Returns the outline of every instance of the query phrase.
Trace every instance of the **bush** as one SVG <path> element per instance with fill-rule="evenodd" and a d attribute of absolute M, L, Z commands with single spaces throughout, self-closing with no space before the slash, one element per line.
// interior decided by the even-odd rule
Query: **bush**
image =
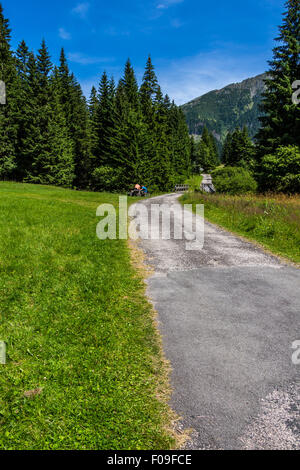
<path fill-rule="evenodd" d="M 200 189 L 203 178 L 203 176 L 201 175 L 194 175 L 185 181 L 185 184 L 188 184 L 191 191 L 199 191 Z"/>
<path fill-rule="evenodd" d="M 104 166 L 95 169 L 92 174 L 92 188 L 97 191 L 119 192 L 123 189 L 122 184 L 122 176 L 120 170 L 106 166 Z"/>
<path fill-rule="evenodd" d="M 262 160 L 260 180 L 261 189 L 289 193 L 300 193 L 300 151 L 299 147 L 290 145 L 285 147 L 283 146 L 279 147 L 274 155 L 266 155 Z"/>
<path fill-rule="evenodd" d="M 223 168 L 218 168 L 212 172 L 213 179 L 213 183 L 217 191 L 221 193 L 227 193 L 233 195 L 242 194 L 251 192 L 255 192 L 257 189 L 257 184 L 251 173 L 247 169 L 240 167 L 225 167 Z"/>

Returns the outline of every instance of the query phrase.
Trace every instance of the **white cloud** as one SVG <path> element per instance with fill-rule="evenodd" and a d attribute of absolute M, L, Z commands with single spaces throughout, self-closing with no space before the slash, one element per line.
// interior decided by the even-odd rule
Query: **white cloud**
<path fill-rule="evenodd" d="M 169 61 L 163 61 L 156 67 L 160 84 L 162 85 L 163 92 L 168 94 L 170 98 L 175 100 L 176 104 L 180 105 L 215 89 L 220 89 L 231 83 L 235 83 L 264 72 L 264 58 L 255 53 L 252 55 L 246 54 L 230 55 L 229 51 L 217 50 L 211 52 L 203 53 L 193 57 L 187 57 L 179 60 Z"/>
<path fill-rule="evenodd" d="M 86 2 L 84 3 L 79 3 L 76 7 L 72 9 L 72 13 L 76 14 L 77 15 L 82 19 L 86 18 L 88 12 L 90 7 L 90 3 Z"/>
<path fill-rule="evenodd" d="M 59 28 L 59 37 L 65 40 L 71 40 L 71 34 L 68 32 L 63 28 Z"/>
<path fill-rule="evenodd" d="M 157 5 L 157 9 L 167 9 L 172 6 L 176 4 L 179 4 L 183 2 L 185 0 L 161 0 Z"/>
<path fill-rule="evenodd" d="M 115 59 L 112 57 L 99 57 L 87 56 L 77 52 L 73 53 L 69 53 L 68 56 L 68 60 L 71 62 L 77 63 L 81 65 L 91 65 L 95 64 L 113 62 Z"/>

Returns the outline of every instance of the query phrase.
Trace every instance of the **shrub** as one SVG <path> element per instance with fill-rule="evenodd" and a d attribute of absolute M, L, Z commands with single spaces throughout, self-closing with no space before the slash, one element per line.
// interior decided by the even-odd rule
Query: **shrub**
<path fill-rule="evenodd" d="M 227 193 L 233 195 L 254 192 L 257 190 L 257 184 L 251 173 L 247 169 L 240 167 L 225 167 L 223 168 L 218 168 L 212 172 L 213 179 L 213 183 L 217 191 L 221 193 Z"/>
<path fill-rule="evenodd" d="M 195 191 L 200 190 L 201 182 L 202 184 L 203 176 L 201 175 L 194 175 L 187 179 L 185 183 L 186 184 L 188 184 L 191 191 Z"/>
<path fill-rule="evenodd" d="M 92 186 L 94 190 L 99 191 L 120 192 L 121 189 L 123 189 L 122 184 L 122 176 L 120 171 L 121 170 L 106 166 L 104 166 L 95 169 L 92 174 Z"/>
<path fill-rule="evenodd" d="M 299 147 L 290 145 L 291 146 L 280 146 L 273 155 L 266 155 L 262 160 L 260 180 L 261 189 L 289 193 L 300 193 L 300 151 Z"/>

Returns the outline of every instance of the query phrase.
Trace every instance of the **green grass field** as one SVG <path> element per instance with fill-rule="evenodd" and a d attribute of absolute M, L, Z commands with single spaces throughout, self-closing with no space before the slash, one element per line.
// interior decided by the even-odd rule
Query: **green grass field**
<path fill-rule="evenodd" d="M 164 395 L 166 384 L 166 370 L 161 354 L 159 339 L 154 325 L 151 307 L 145 298 L 143 281 L 131 265 L 129 250 L 126 241 L 100 241 L 96 236 L 96 207 L 103 202 L 118 204 L 118 195 L 78 192 L 56 188 L 0 182 L 0 340 L 8 342 L 8 363 L 0 367 L 0 449 L 150 449 L 171 448 L 174 443 L 169 427 L 171 417 Z"/>
<path fill-rule="evenodd" d="M 296 263 L 300 263 L 300 197 L 296 196 L 290 197 L 282 195 L 271 195 L 267 196 L 257 195 L 233 196 L 221 194 L 208 195 L 199 193 L 187 194 L 181 197 L 181 202 L 187 204 L 205 204 L 205 217 L 210 221 L 226 228 L 231 231 L 244 236 L 249 239 L 260 243 L 266 248 L 274 253 L 282 256 Z"/>

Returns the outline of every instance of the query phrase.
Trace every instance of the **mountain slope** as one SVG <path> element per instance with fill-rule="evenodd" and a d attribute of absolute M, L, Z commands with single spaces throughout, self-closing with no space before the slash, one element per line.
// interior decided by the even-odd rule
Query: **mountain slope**
<path fill-rule="evenodd" d="M 211 131 L 212 131 L 217 139 L 222 142 L 228 131 L 232 131 L 237 127 L 247 126 L 249 130 L 249 134 L 254 137 L 258 130 L 260 125 L 258 118 L 261 114 L 259 107 L 261 100 L 261 95 L 264 90 L 264 80 L 267 74 L 262 74 L 252 78 L 247 79 L 239 83 L 231 84 L 220 90 L 215 90 L 195 99 L 188 103 L 182 106 L 190 132 L 190 134 L 201 135 L 204 124 Z"/>

